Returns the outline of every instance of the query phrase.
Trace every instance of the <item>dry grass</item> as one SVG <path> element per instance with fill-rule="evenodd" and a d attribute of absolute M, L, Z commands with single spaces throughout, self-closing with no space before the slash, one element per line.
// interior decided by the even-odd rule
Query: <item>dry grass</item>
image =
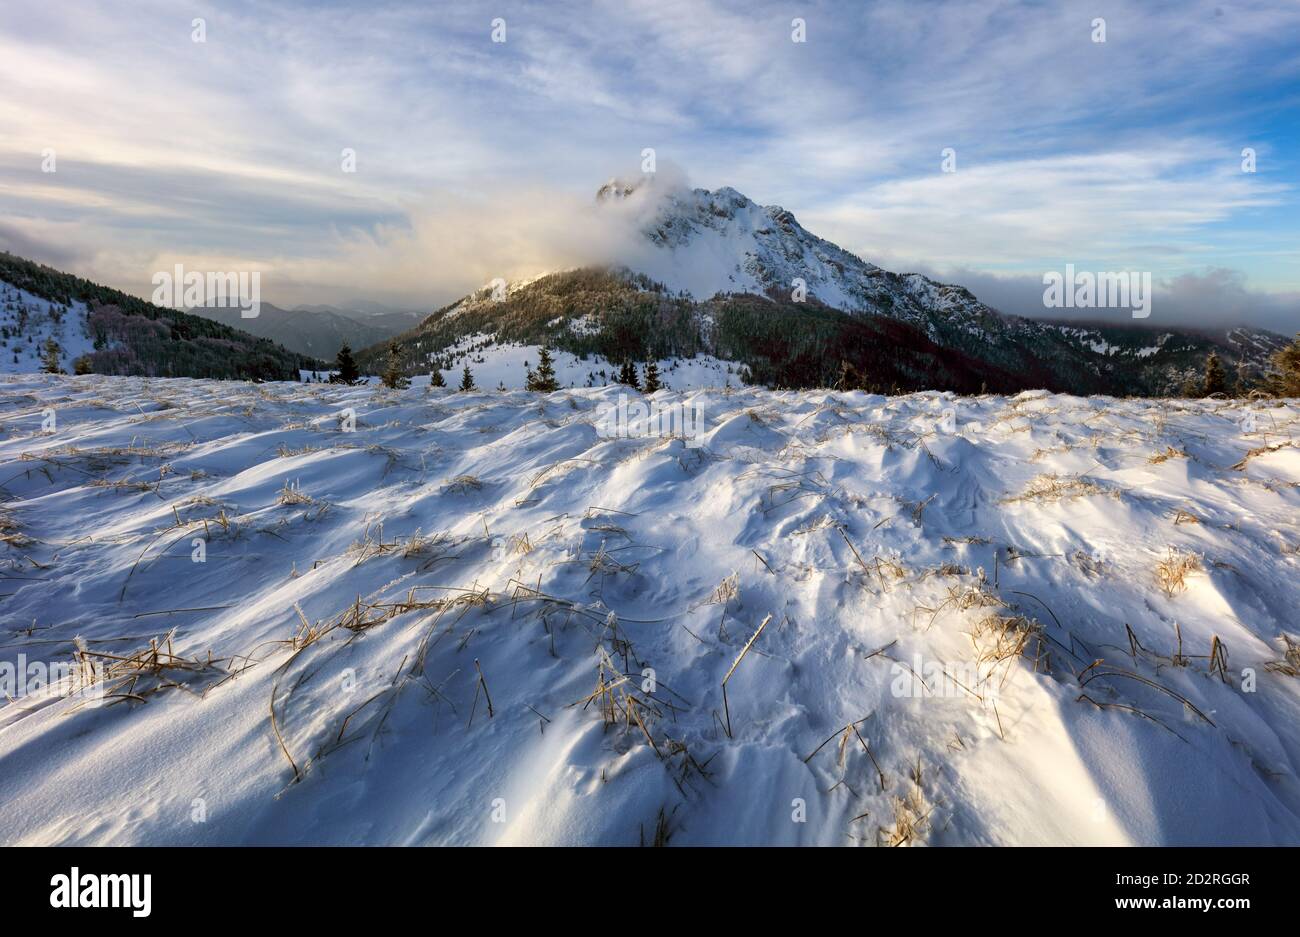
<path fill-rule="evenodd" d="M 720 604 L 727 604 L 739 594 L 739 577 L 738 572 L 734 572 L 724 579 L 701 605 Z"/>
<path fill-rule="evenodd" d="M 601 546 L 592 556 L 588 564 L 591 575 L 588 580 L 598 574 L 605 575 L 622 573 L 631 575 L 637 571 L 639 564 L 624 564 L 617 561 L 606 551 L 604 541 Z"/>
<path fill-rule="evenodd" d="M 1200 571 L 1203 567 L 1200 558 L 1194 554 L 1183 552 L 1170 548 L 1168 555 L 1157 563 L 1155 573 L 1157 583 L 1167 596 L 1171 597 L 1187 588 L 1185 580 L 1188 574 Z"/>
<path fill-rule="evenodd" d="M 976 647 L 978 662 L 996 664 L 1023 655 L 1032 642 L 1036 651 L 1035 660 L 1043 654 L 1042 625 L 1036 621 L 1021 615 L 1009 616 L 990 614 L 978 621 L 971 635 Z"/>
<path fill-rule="evenodd" d="M 1072 561 L 1089 577 L 1098 577 L 1104 574 L 1105 568 L 1105 562 L 1100 558 L 1081 551 L 1076 551 L 1071 556 Z"/>
<path fill-rule="evenodd" d="M 1300 676 L 1300 644 L 1293 642 L 1289 635 L 1281 635 L 1284 648 L 1283 656 L 1280 660 L 1266 662 L 1264 666 L 1266 670 L 1294 677 Z"/>
<path fill-rule="evenodd" d="M 35 541 L 21 531 L 19 524 L 11 513 L 4 511 L 0 511 L 0 541 L 10 546 L 21 549 L 32 545 Z"/>
<path fill-rule="evenodd" d="M 278 493 L 277 502 L 282 505 L 309 505 L 315 503 L 314 499 L 302 492 L 296 482 L 292 487 L 286 479 L 282 490 Z"/>
<path fill-rule="evenodd" d="M 88 487 L 109 489 L 120 491 L 157 492 L 158 484 L 127 479 L 121 480 L 93 479 L 88 483 Z"/>
<path fill-rule="evenodd" d="M 1272 445 L 1263 445 L 1250 450 L 1236 463 L 1231 468 L 1237 471 L 1241 471 L 1246 468 L 1250 460 L 1256 457 L 1283 449 L 1292 446 L 1292 442 L 1288 441 Z"/>
<path fill-rule="evenodd" d="M 391 541 L 384 540 L 382 523 L 366 526 L 361 538 L 348 547 L 346 555 L 355 557 L 355 564 L 360 564 L 374 557 L 398 554 L 407 559 L 433 556 L 423 568 L 444 557 L 438 548 L 455 546 L 472 541 L 457 541 L 453 543 L 444 533 L 430 536 L 424 534 L 418 529 L 407 538 L 398 537 Z"/>
<path fill-rule="evenodd" d="M 281 442 L 277 448 L 277 455 L 281 458 L 288 458 L 312 453 L 320 451 L 322 447 L 310 444 L 306 444 L 297 448 L 290 447 Z"/>
<path fill-rule="evenodd" d="M 210 654 L 205 658 L 185 658 L 173 653 L 173 631 L 161 639 L 151 639 L 148 645 L 133 653 L 122 655 L 88 649 L 80 642 L 75 655 L 78 666 L 77 678 L 83 693 L 86 688 L 96 687 L 108 704 L 124 701 L 147 702 L 151 696 L 168 689 L 183 690 L 201 696 L 210 688 L 235 675 L 237 671 L 224 669 L 225 659 L 215 659 Z M 200 693 L 195 687 L 205 683 L 206 687 Z"/>
<path fill-rule="evenodd" d="M 1148 464 L 1160 464 L 1174 458 L 1187 458 L 1188 454 L 1184 450 L 1176 449 L 1171 446 L 1166 446 L 1165 450 L 1152 456 L 1148 460 Z"/>
<path fill-rule="evenodd" d="M 445 541 L 445 535 L 440 534 L 434 537 L 425 536 L 419 528 L 400 546 L 401 557 L 408 559 L 427 555 L 433 547 Z"/>
<path fill-rule="evenodd" d="M 1093 480 L 1080 476 L 1063 476 L 1053 473 L 1046 473 L 1033 478 L 1020 495 L 1003 498 L 1001 503 L 1034 502 L 1042 503 L 1111 493 L 1108 490 Z"/>
<path fill-rule="evenodd" d="M 950 586 L 947 591 L 947 598 L 936 607 L 917 605 L 913 614 L 926 613 L 931 616 L 924 630 L 928 630 L 944 610 L 950 607 L 963 611 L 973 607 L 1007 607 L 1007 603 L 992 592 L 982 580 L 978 585 L 964 587 L 957 585 Z"/>
<path fill-rule="evenodd" d="M 878 833 L 880 843 L 886 846 L 895 847 L 917 842 L 929 826 L 929 819 L 934 807 L 926 805 L 925 796 L 918 783 L 915 787 L 902 797 L 894 797 L 894 826 L 890 830 L 880 829 Z M 914 781 L 919 774 L 919 768 L 918 773 L 913 775 Z"/>
<path fill-rule="evenodd" d="M 512 535 L 504 544 L 504 550 L 507 555 L 526 555 L 533 552 L 535 548 L 531 542 L 528 534 Z"/>
<path fill-rule="evenodd" d="M 463 494 L 473 491 L 481 490 L 483 484 L 475 476 L 467 474 L 463 474 L 455 477 L 446 483 L 441 491 L 445 494 L 448 493 L 456 493 Z"/>

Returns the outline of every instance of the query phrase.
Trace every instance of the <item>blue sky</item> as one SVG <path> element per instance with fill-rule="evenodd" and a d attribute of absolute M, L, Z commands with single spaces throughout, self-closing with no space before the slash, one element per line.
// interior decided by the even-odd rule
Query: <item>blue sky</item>
<path fill-rule="evenodd" d="M 1152 270 L 1188 323 L 1235 315 L 1288 331 L 1300 330 L 1300 2 L 883 2 L 435 3 L 65 2 L 6 0 L 0 17 L 0 246 L 145 295 L 152 272 L 178 262 L 211 269 L 262 269 L 265 298 L 284 304 L 366 298 L 430 307 L 491 279 L 582 262 L 592 246 L 579 228 L 595 188 L 611 175 L 637 172 L 643 147 L 654 147 L 660 165 L 701 187 L 733 186 L 761 203 L 785 205 L 811 230 L 889 269 L 920 270 L 960 282 L 1012 312 L 1041 292 L 1041 273 L 1073 262 L 1079 269 Z M 957 150 L 957 173 L 939 171 L 944 147 Z M 1241 173 L 1241 149 L 1257 151 L 1257 173 Z M 341 172 L 342 149 L 356 150 L 357 172 Z M 795 16 L 806 21 L 806 43 L 790 41 Z M 496 17 L 506 20 L 506 42 L 490 41 Z M 42 153 L 53 149 L 58 171 L 41 173 Z M 195 17 L 206 21 L 206 42 L 191 41 Z M 1105 19 L 1106 42 L 1092 41 L 1097 17 Z"/>

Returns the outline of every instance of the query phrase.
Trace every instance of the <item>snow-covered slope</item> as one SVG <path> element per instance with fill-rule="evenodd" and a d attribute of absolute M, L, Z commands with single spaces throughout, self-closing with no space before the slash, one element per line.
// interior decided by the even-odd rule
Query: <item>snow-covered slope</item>
<path fill-rule="evenodd" d="M 38 375 L 0 383 L 0 543 L 6 581 L 0 676 L 67 660 L 94 666 L 104 700 L 31 688 L 0 710 L 0 843 L 1300 843 L 1300 656 L 1294 611 L 1300 604 L 1300 403 L 1153 402 L 1026 393 L 1013 398 L 734 391 L 662 392 L 646 404 L 703 417 L 691 438 L 602 433 L 624 387 L 508 394 Z"/>
<path fill-rule="evenodd" d="M 504 386 L 508 390 L 523 390 L 528 369 L 537 367 L 542 346 L 517 343 L 499 343 L 492 334 L 472 333 L 442 351 L 438 358 L 449 367 L 439 369 L 447 387 L 459 387 L 465 367 L 469 367 L 477 388 L 491 390 Z M 743 383 L 744 365 L 705 355 L 689 358 L 671 358 L 658 360 L 661 384 L 667 389 L 684 390 L 711 387 L 739 386 Z M 599 355 L 590 355 L 585 359 L 565 351 L 555 351 L 552 356 L 556 379 L 560 387 L 596 387 L 616 382 L 620 366 Z M 431 374 L 416 374 L 409 379 L 412 387 L 428 387 Z M 308 372 L 312 379 L 327 379 L 329 375 L 316 372 Z M 644 365 L 636 369 L 642 375 Z"/>
<path fill-rule="evenodd" d="M 86 325 L 88 312 L 85 303 L 76 302 L 66 305 L 50 301 L 0 280 L 0 373 L 16 374 L 37 372 L 43 369 L 46 343 L 52 337 L 58 345 L 60 364 L 65 371 L 71 372 L 75 359 L 94 350 Z"/>

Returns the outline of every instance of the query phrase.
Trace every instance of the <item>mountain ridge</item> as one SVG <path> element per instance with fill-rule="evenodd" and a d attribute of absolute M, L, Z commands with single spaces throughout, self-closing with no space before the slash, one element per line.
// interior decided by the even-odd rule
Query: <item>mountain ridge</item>
<path fill-rule="evenodd" d="M 1215 330 L 1177 328 L 1148 323 L 1038 320 L 1003 313 L 980 301 L 969 289 L 919 274 L 890 272 L 808 231 L 782 205 L 761 206 L 730 186 L 714 190 L 662 187 L 651 178 L 630 182 L 614 178 L 597 189 L 596 204 L 618 214 L 639 233 L 626 263 L 562 271 L 508 284 L 504 292 L 483 288 L 437 310 L 400 338 L 403 366 L 414 373 L 438 363 L 453 371 L 467 362 L 444 353 L 478 334 L 475 353 L 480 359 L 493 342 L 550 345 L 574 353 L 646 360 L 656 355 L 709 354 L 746 368 L 753 379 L 776 386 L 826 386 L 850 372 L 872 367 L 879 373 L 859 375 L 860 384 L 876 388 L 924 389 L 943 379 L 957 383 L 943 388 L 971 392 L 983 386 L 1012 390 L 1037 388 L 1078 393 L 1166 395 L 1198 377 L 1207 355 L 1214 351 L 1244 384 L 1264 373 L 1271 355 L 1286 344 L 1284 336 L 1244 325 Z M 565 299 L 574 295 L 574 273 L 601 270 L 623 281 L 620 289 L 607 280 L 594 288 L 614 304 L 605 310 L 588 295 L 578 304 Z M 880 341 L 886 336 L 902 350 L 931 360 L 926 366 L 914 358 L 901 368 L 890 367 L 848 339 Z M 755 317 L 757 307 L 739 297 L 759 297 L 789 335 L 784 348 Z M 960 358 L 960 380 L 940 366 L 934 348 Z M 371 347 L 358 356 L 362 366 L 378 369 L 387 350 Z M 626 336 L 630 307 L 646 307 L 632 316 L 641 338 Z M 719 315 L 726 319 L 730 340 L 717 343 Z M 806 359 L 817 354 L 841 356 L 813 368 Z M 549 319 L 535 320 L 536 309 L 549 309 Z"/>

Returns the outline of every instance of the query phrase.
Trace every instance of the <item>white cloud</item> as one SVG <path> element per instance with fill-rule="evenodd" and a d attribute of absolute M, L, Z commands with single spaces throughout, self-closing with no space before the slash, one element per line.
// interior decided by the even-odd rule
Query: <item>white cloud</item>
<path fill-rule="evenodd" d="M 1292 193 L 1289 186 L 1240 173 L 1232 151 L 1203 141 L 1176 141 L 1142 150 L 982 164 L 959 154 L 956 173 L 942 173 L 937 151 L 930 173 L 879 183 L 822 209 L 803 213 L 813 228 L 850 249 L 888 265 L 984 266 L 1022 271 L 1054 269 L 1064 262 L 1105 264 L 1123 269 L 1165 270 L 1180 255 L 1202 264 L 1195 236 L 1200 229 L 1247 209 L 1279 204 Z"/>

